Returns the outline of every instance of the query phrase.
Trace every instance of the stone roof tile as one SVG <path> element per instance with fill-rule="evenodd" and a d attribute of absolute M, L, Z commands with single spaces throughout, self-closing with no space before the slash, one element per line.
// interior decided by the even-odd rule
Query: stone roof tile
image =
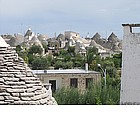
<path fill-rule="evenodd" d="M 57 104 L 55 100 L 52 96 L 51 92 L 46 89 L 38 78 L 33 74 L 31 69 L 24 63 L 23 59 L 21 59 L 13 49 L 15 49 L 14 48 L 10 46 L 0 37 L 0 83 L 0 104 L 6 104 L 33 105 L 38 105 L 43 104 L 50 105 Z"/>

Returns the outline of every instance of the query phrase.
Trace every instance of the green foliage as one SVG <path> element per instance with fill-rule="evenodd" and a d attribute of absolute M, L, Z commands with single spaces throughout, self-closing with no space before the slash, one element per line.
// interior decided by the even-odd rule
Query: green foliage
<path fill-rule="evenodd" d="M 75 88 L 63 88 L 56 91 L 53 95 L 55 98 L 58 104 L 63 105 L 70 105 L 68 104 L 75 105 L 117 105 L 119 104 L 120 94 L 120 90 L 118 86 L 115 86 L 109 85 L 106 87 L 104 86 L 104 82 L 101 87 L 101 84 L 95 85 L 90 86 L 85 92 L 82 92 Z"/>
<path fill-rule="evenodd" d="M 45 53 L 48 51 L 48 45 L 47 44 L 42 42 L 42 43 Z"/>
<path fill-rule="evenodd" d="M 86 60 L 87 58 L 87 63 L 90 65 L 95 58 L 97 54 L 98 50 L 94 47 L 91 47 L 87 49 L 87 56 Z"/>
<path fill-rule="evenodd" d="M 43 70 L 48 69 L 49 66 L 54 66 L 56 70 L 57 69 L 61 68 L 66 69 L 70 69 L 76 67 L 84 68 L 86 61 L 89 65 L 89 69 L 92 70 L 99 71 L 102 73 L 102 77 L 104 76 L 102 71 L 98 66 L 98 64 L 101 64 L 102 68 L 107 71 L 107 83 L 105 88 L 105 83 L 103 78 L 102 82 L 98 85 L 90 86 L 89 87 L 86 91 L 82 92 L 77 89 L 73 88 L 64 88 L 60 89 L 54 93 L 54 96 L 58 103 L 59 104 L 67 104 L 92 105 L 101 105 L 99 104 L 108 105 L 119 104 L 120 94 L 120 75 L 122 58 L 122 54 L 116 54 L 114 55 L 110 58 L 101 59 L 100 54 L 99 56 L 97 50 L 95 47 L 87 49 L 87 55 L 85 56 L 80 55 L 82 54 L 76 54 L 75 52 L 75 48 L 73 47 L 68 47 L 68 50 L 63 50 L 65 49 L 60 50 L 58 54 L 54 57 L 51 55 L 42 57 L 42 53 L 43 49 L 39 46 L 33 46 L 28 50 L 24 43 L 22 46 L 18 46 L 17 45 L 16 50 L 20 57 L 22 57 L 26 63 L 28 63 L 31 68 L 35 70 Z M 47 52 L 48 47 L 44 45 L 43 47 Z"/>
<path fill-rule="evenodd" d="M 57 60 L 54 65 L 54 68 L 57 69 L 61 68 L 66 69 L 72 69 L 73 67 L 73 62 L 71 61 L 63 62 L 65 61 Z"/>
<path fill-rule="evenodd" d="M 77 89 L 73 88 L 63 88 L 59 90 L 55 93 L 54 94 L 55 99 L 57 100 L 58 104 L 63 105 L 67 104 L 68 105 L 74 105 L 79 104 L 79 97 L 80 95 Z"/>
<path fill-rule="evenodd" d="M 97 70 L 98 69 L 97 64 L 101 62 L 101 58 L 99 54 L 98 53 L 98 49 L 95 47 L 91 47 L 87 49 L 86 61 L 89 65 L 89 69 L 92 70 Z"/>
<path fill-rule="evenodd" d="M 28 52 L 29 55 L 39 54 L 40 56 L 42 54 L 43 50 L 41 47 L 42 46 L 38 46 L 34 45 L 32 46 L 31 46 Z"/>
<path fill-rule="evenodd" d="M 28 55 L 27 57 L 28 52 L 26 48 L 26 47 L 23 46 L 23 47 L 19 45 L 17 46 L 16 47 L 16 51 L 20 57 L 22 57 L 27 64 L 28 62 Z"/>
<path fill-rule="evenodd" d="M 60 60 L 57 60 L 54 65 L 55 70 L 56 69 L 63 68 L 65 65 L 65 63 Z"/>
<path fill-rule="evenodd" d="M 69 46 L 67 51 L 68 53 L 69 54 L 71 55 L 69 56 L 75 56 L 75 46 Z"/>
<path fill-rule="evenodd" d="M 122 60 L 122 53 L 118 54 L 115 54 L 113 57 L 113 61 L 116 68 L 121 68 Z"/>
<path fill-rule="evenodd" d="M 37 57 L 33 60 L 32 65 L 31 65 L 33 70 L 43 70 L 47 69 L 49 65 L 48 66 L 48 62 L 47 57 L 39 57 L 41 56 Z"/>
<path fill-rule="evenodd" d="M 63 57 L 67 55 L 69 53 L 65 50 L 63 49 L 61 50 L 60 51 L 60 57 Z"/>
<path fill-rule="evenodd" d="M 78 54 L 75 54 L 75 57 L 71 58 L 73 62 L 73 66 L 76 67 L 84 68 L 85 66 L 85 59 L 82 55 Z"/>

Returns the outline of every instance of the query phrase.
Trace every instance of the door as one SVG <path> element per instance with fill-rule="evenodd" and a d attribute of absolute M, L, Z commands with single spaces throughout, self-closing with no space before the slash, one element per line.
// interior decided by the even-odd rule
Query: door
<path fill-rule="evenodd" d="M 56 80 L 49 80 L 49 82 L 51 85 L 52 92 L 55 92 L 56 90 Z"/>

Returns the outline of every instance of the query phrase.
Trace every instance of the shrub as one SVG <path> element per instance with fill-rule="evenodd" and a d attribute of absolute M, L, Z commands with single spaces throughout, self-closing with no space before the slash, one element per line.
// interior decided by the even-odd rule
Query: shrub
<path fill-rule="evenodd" d="M 101 84 L 97 85 L 88 86 L 90 87 L 84 92 L 82 92 L 75 88 L 64 88 L 57 90 L 54 94 L 54 96 L 59 105 L 65 105 L 96 105 L 117 105 L 119 104 L 120 94 L 120 90 L 117 86 L 115 87 L 114 87 L 110 85 L 105 88 L 105 86 L 101 86 Z"/>

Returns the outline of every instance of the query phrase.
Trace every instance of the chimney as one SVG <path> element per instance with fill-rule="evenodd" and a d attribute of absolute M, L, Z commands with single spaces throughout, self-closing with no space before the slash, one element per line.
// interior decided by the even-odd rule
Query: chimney
<path fill-rule="evenodd" d="M 85 71 L 88 71 L 88 63 L 85 63 Z"/>

